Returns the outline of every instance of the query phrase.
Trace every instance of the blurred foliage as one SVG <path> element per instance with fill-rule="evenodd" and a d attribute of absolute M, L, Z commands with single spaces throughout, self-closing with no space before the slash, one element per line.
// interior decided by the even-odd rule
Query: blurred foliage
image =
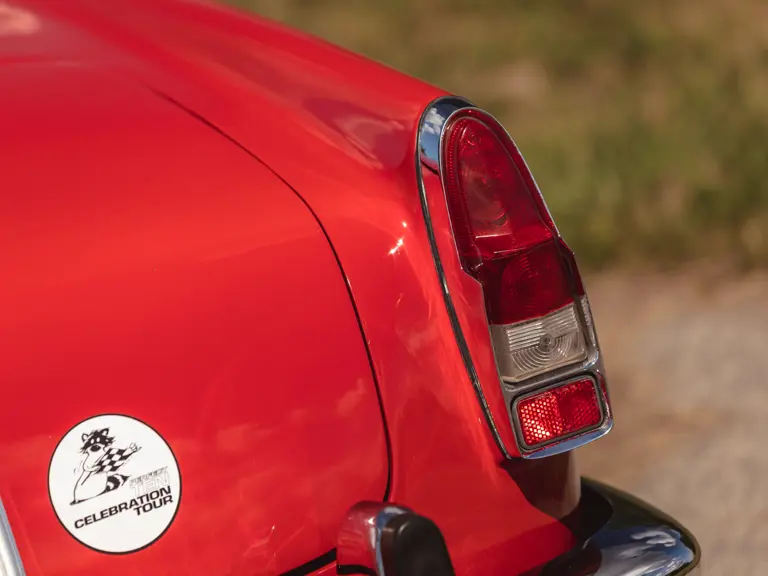
<path fill-rule="evenodd" d="M 234 3 L 325 38 L 466 97 L 489 109 L 502 120 L 524 153 L 565 236 L 584 263 L 593 266 L 651 264 L 669 266 L 700 259 L 724 260 L 745 267 L 768 266 L 768 36 L 768 3 L 758 0 L 421 0 L 229 0 Z"/>

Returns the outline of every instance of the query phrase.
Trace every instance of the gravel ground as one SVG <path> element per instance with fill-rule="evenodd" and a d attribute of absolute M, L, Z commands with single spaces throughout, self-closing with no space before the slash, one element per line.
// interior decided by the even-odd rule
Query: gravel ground
<path fill-rule="evenodd" d="M 607 276 L 588 279 L 588 289 L 605 358 L 616 419 L 614 430 L 605 438 L 580 450 L 581 472 L 627 490 L 673 515 L 694 532 L 702 547 L 706 576 L 762 576 L 768 572 L 768 275 L 726 279 L 696 273 L 677 276 Z"/>

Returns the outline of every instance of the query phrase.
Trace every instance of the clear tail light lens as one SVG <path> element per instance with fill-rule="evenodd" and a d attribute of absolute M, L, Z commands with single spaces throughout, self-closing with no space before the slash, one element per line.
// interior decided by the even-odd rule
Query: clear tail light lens
<path fill-rule="evenodd" d="M 511 382 L 518 382 L 559 367 L 587 360 L 587 346 L 574 303 L 569 305 L 543 317 L 510 325 L 491 325 L 491 333 L 497 359 L 497 364 L 502 378 Z"/>

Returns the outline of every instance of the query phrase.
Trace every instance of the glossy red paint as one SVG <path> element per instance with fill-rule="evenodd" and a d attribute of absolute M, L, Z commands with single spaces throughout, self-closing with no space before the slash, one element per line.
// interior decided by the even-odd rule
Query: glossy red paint
<path fill-rule="evenodd" d="M 261 203 L 257 183 L 279 185 L 256 161 L 235 171 L 229 154 L 201 154 L 217 137 L 204 123 L 227 134 L 282 177 L 315 212 L 337 253 L 356 306 L 371 356 L 391 441 L 390 498 L 433 519 L 443 530 L 458 574 L 519 573 L 544 562 L 573 546 L 573 535 L 554 518 L 574 503 L 573 470 L 567 457 L 542 463 L 519 461 L 505 467 L 487 427 L 454 340 L 432 260 L 417 191 L 415 165 L 415 132 L 420 113 L 441 91 L 329 45 L 263 21 L 198 2 L 167 0 L 69 0 L 65 2 L 15 1 L 40 22 L 37 31 L 0 43 L 0 61 L 53 60 L 97 68 L 103 75 L 141 83 L 165 99 L 167 118 L 181 114 L 172 101 L 199 118 L 199 137 L 180 130 L 172 143 L 141 138 L 127 124 L 102 135 L 104 145 L 88 151 L 94 172 L 77 180 L 56 175 L 39 148 L 18 161 L 21 174 L 35 174 L 32 197 L 50 199 L 57 186 L 81 191 L 83 204 L 93 215 L 125 206 L 117 202 L 155 180 L 167 183 L 154 199 L 142 193 L 144 212 L 177 226 L 137 250 L 135 243 L 110 252 L 115 270 L 89 267 L 94 277 L 82 300 L 109 307 L 126 298 L 129 306 L 108 324 L 114 334 L 130 333 L 138 316 L 153 325 L 172 312 L 178 314 L 150 344 L 188 340 L 191 346 L 175 348 L 177 361 L 185 349 L 198 361 L 226 367 L 223 378 L 239 378 L 218 418 L 252 427 L 252 408 L 237 393 L 248 388 L 255 405 L 273 397 L 270 385 L 297 392 L 285 400 L 330 428 L 296 427 L 289 410 L 267 403 L 275 426 L 292 442 L 309 441 L 318 452 L 286 469 L 271 468 L 274 493 L 303 490 L 308 499 L 284 508 L 288 520 L 304 506 L 322 506 L 328 515 L 311 516 L 318 544 L 332 541 L 343 514 L 332 519 L 335 504 L 381 496 L 385 457 L 379 413 L 373 415 L 371 373 L 362 374 L 363 344 L 329 318 L 352 314 L 339 300 L 347 294 L 331 282 L 339 271 L 318 246 L 313 268 L 328 287 L 313 295 L 315 275 L 307 273 L 304 248 L 285 248 L 294 226 L 310 226 L 304 211 L 287 208 L 289 194 Z M 104 328 L 95 312 L 80 319 L 82 350 L 60 338 L 77 309 L 51 280 L 50 261 L 33 248 L 40 239 L 30 232 L 20 243 L 13 270 L 29 272 L 46 290 L 24 290 L 29 304 L 14 311 L 27 334 L 13 344 L 15 370 L 2 378 L 14 386 L 14 408 L 0 450 L 24 462 L 24 473 L 2 474 L 2 497 L 11 492 L 11 518 L 30 575 L 83 573 L 81 567 L 106 567 L 116 576 L 171 565 L 196 568 L 190 573 L 275 574 L 291 558 L 296 566 L 311 559 L 309 540 L 281 538 L 284 548 L 250 548 L 270 536 L 253 530 L 255 523 L 237 521 L 234 539 L 203 538 L 187 499 L 172 532 L 146 551 L 115 561 L 79 547 L 58 527 L 44 497 L 44 470 L 58 433 L 103 405 L 92 387 L 105 381 L 123 383 L 154 370 L 176 388 L 188 385 L 180 375 L 196 379 L 199 395 L 220 390 L 195 363 L 178 374 L 142 340 L 142 372 L 128 370 L 128 352 L 114 339 L 93 340 Z M 220 258 L 235 269 L 220 272 L 192 267 L 187 283 L 201 291 L 171 300 L 184 277 L 174 276 L 155 290 L 148 277 L 119 275 L 171 246 L 177 251 L 202 249 L 202 239 L 229 244 L 229 233 L 264 239 L 255 222 L 280 227 L 270 238 L 284 246 L 282 254 L 249 244 L 239 257 Z M 134 394 L 127 408 L 150 411 L 148 419 L 168 418 L 168 438 L 188 451 L 195 466 L 184 475 L 210 474 L 208 449 L 220 433 L 214 418 L 204 427 L 184 411 L 169 412 L 170 396 L 158 405 Z M 491 378 L 492 352 L 479 326 L 482 296 L 467 276 L 454 296 L 468 337 L 482 378 Z M 354 381 L 324 371 L 299 383 L 301 345 L 322 346 L 310 356 L 362 379 L 358 399 L 363 415 L 333 416 L 343 403 L 337 393 Z M 153 170 L 134 175 L 123 157 L 121 195 L 107 193 L 114 205 L 98 204 L 106 181 L 115 181 L 115 151 L 107 143 L 130 150 L 148 146 L 155 156 Z M 27 414 L 34 395 L 49 391 L 64 410 L 50 408 L 43 428 L 32 434 Z M 256 503 L 227 491 L 231 509 L 211 503 L 205 513 L 230 520 L 238 514 L 263 514 Z M 248 469 L 231 473 L 232 485 L 248 484 L 266 474 L 261 460 L 241 453 L 230 462 Z M 282 337 L 294 336 L 293 346 L 235 318 L 242 307 L 253 317 L 266 313 Z M 275 305 L 282 292 L 303 289 L 309 295 L 298 310 Z M 13 222 L 31 197 L 13 193 L 3 216 Z M 46 211 L 48 238 L 69 220 L 58 207 Z M 87 238 L 105 253 L 117 230 L 106 226 Z M 33 118 L 25 132 L 45 143 L 53 127 Z M 229 346 L 195 347 L 217 330 L 229 335 Z M 325 482 L 354 469 L 357 475 L 324 493 Z M 49 91 L 24 94 L 31 108 L 47 101 Z M 35 513 L 26 516 L 15 504 L 20 489 Z M 32 318 L 57 326 L 40 337 Z M 82 270 L 71 259 L 57 257 L 61 270 Z M 51 348 L 59 364 L 34 363 Z M 202 563 L 223 553 L 231 560 L 227 566 Z M 227 178 L 214 194 L 199 184 Z M 310 461 L 333 476 L 306 474 Z M 139 311 L 135 298 L 152 298 L 153 306 Z M 262 450 L 281 449 L 265 435 Z M 138 115 L 138 104 L 126 98 L 122 104 Z M 343 455 L 334 469 L 324 455 Z M 537 507 L 538 499 L 556 504 L 544 512 Z M 205 316 L 194 326 L 177 318 Z M 546 476 L 565 461 L 567 473 Z M 0 69 L 0 75 L 18 83 L 15 73 Z M 268 502 L 276 511 L 288 496 Z M 505 434 L 511 439 L 508 421 L 499 419 Z M 359 452 L 362 444 L 375 447 L 368 455 Z M 48 557 L 60 545 L 66 554 Z M 203 492 L 192 502 L 203 508 Z M 550 482 L 527 482 L 544 475 Z M 76 377 L 84 369 L 92 380 Z M 85 131 L 100 128 L 90 120 Z M 85 110 L 72 102 L 73 114 Z M 263 362 L 272 366 L 266 379 Z"/>
<path fill-rule="evenodd" d="M 29 575 L 102 574 L 264 574 L 281 572 L 332 549 L 338 525 L 351 500 L 384 497 L 388 471 L 384 429 L 368 358 L 343 277 L 319 225 L 295 194 L 248 154 L 183 111 L 142 87 L 89 67 L 28 63 L 0 71 L 0 120 L 6 140 L 14 143 L 2 153 L 3 192 L 0 196 L 0 319 L 2 403 L 0 407 L 0 493 L 9 513 Z M 179 460 L 184 486 L 179 514 L 167 534 L 146 550 L 121 558 L 85 549 L 61 528 L 53 514 L 47 496 L 47 465 L 58 439 L 77 422 L 99 413 L 125 413 L 149 423 L 166 438 Z"/>

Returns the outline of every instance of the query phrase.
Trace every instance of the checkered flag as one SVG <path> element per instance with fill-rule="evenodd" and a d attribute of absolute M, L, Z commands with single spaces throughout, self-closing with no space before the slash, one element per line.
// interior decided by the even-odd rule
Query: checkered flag
<path fill-rule="evenodd" d="M 131 447 L 123 449 L 107 448 L 104 454 L 99 458 L 95 464 L 95 468 L 91 472 L 94 474 L 105 472 L 114 472 L 124 464 L 136 451 L 136 449 Z"/>

